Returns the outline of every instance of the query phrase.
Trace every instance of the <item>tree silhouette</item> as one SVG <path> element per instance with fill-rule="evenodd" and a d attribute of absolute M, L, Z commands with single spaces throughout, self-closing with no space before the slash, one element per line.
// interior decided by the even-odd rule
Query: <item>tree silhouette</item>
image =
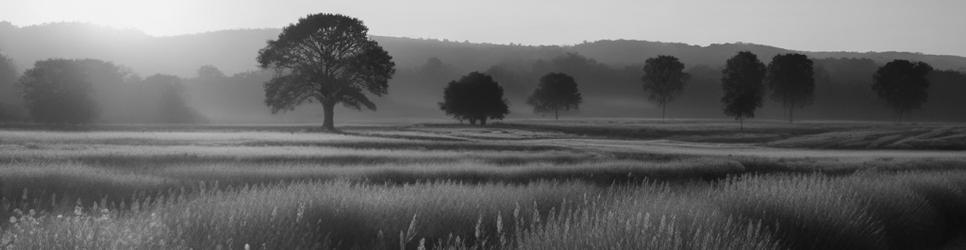
<path fill-rule="evenodd" d="M 26 71 L 19 81 L 23 94 L 25 104 L 32 118 L 38 122 L 64 124 L 71 124 L 86 123 L 98 116 L 98 109 L 92 97 L 92 84 L 80 62 L 76 60 L 56 59 L 35 62 L 34 68 Z"/>
<path fill-rule="evenodd" d="M 300 19 L 298 23 L 285 27 L 277 39 L 269 41 L 266 47 L 260 50 L 257 60 L 261 67 L 273 69 L 276 73 L 274 78 L 264 84 L 265 102 L 271 109 L 273 113 L 292 109 L 303 103 L 319 102 L 323 107 L 324 118 L 323 129 L 334 130 L 333 114 L 335 105 L 341 102 L 344 106 L 360 110 L 364 108 L 375 110 L 377 106 L 367 97 L 366 92 L 379 96 L 386 94 L 389 80 L 395 72 L 395 66 L 390 55 L 376 42 L 367 36 L 368 28 L 358 19 L 336 14 L 314 14 Z"/>
<path fill-rule="evenodd" d="M 685 82 L 690 78 L 689 74 L 683 72 L 685 66 L 674 56 L 661 56 L 647 59 L 643 68 L 644 74 L 642 78 L 644 91 L 648 93 L 648 99 L 661 107 L 662 112 L 661 116 L 663 121 L 666 116 L 666 109 L 667 105 L 683 92 Z"/>
<path fill-rule="evenodd" d="M 776 55 L 767 68 L 767 77 L 766 81 L 771 92 L 771 99 L 781 102 L 786 111 L 789 122 L 794 122 L 794 110 L 801 108 L 812 103 L 814 96 L 815 82 L 814 75 L 813 62 L 807 56 L 800 54 L 787 54 L 783 55 Z"/>
<path fill-rule="evenodd" d="M 894 60 L 879 68 L 874 75 L 872 88 L 877 93 L 880 98 L 884 99 L 897 115 L 897 121 L 901 122 L 904 115 L 914 109 L 918 109 L 927 101 L 928 95 L 927 90 L 930 84 L 930 82 L 927 76 L 933 69 L 930 65 L 922 62 L 912 62 L 905 60 Z"/>
<path fill-rule="evenodd" d="M 452 116 L 460 121 L 467 120 L 474 125 L 479 122 L 481 126 L 485 126 L 488 119 L 503 119 L 509 112 L 506 100 L 503 96 L 503 88 L 488 75 L 477 72 L 472 72 L 456 81 L 450 81 L 444 90 L 444 98 L 443 102 L 439 103 L 441 109 L 448 115 Z"/>
<path fill-rule="evenodd" d="M 743 51 L 728 60 L 725 67 L 722 72 L 722 84 L 724 95 L 721 100 L 724 105 L 724 113 L 735 118 L 739 123 L 742 130 L 744 119 L 754 117 L 756 109 L 762 106 L 762 102 L 764 91 L 763 79 L 766 73 L 766 66 L 751 52 Z"/>
<path fill-rule="evenodd" d="M 549 73 L 540 78 L 539 84 L 527 100 L 528 104 L 532 105 L 535 113 L 553 113 L 555 120 L 559 120 L 559 111 L 562 110 L 568 111 L 574 109 L 578 109 L 582 99 L 581 95 L 578 89 L 577 84 L 573 77 L 563 73 Z"/>

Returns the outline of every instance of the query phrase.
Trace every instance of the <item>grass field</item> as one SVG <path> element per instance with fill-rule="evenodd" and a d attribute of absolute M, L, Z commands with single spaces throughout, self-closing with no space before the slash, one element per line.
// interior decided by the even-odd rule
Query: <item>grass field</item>
<path fill-rule="evenodd" d="M 966 128 L 953 124 L 898 125 L 855 123 L 816 123 L 810 124 L 752 123 L 741 133 L 728 123 L 697 121 L 664 122 L 621 120 L 613 121 L 524 122 L 481 128 L 436 124 L 348 127 L 339 134 L 313 132 L 309 127 L 158 127 L 146 129 L 102 127 L 44 130 L 14 126 L 0 131 L 0 208 L 0 244 L 6 249 L 955 249 L 963 246 L 966 229 L 966 152 L 958 151 L 966 142 Z"/>

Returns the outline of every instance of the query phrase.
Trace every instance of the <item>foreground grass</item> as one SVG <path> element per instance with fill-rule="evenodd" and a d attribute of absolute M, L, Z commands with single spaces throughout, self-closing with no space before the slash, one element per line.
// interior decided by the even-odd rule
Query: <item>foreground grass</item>
<path fill-rule="evenodd" d="M 274 132 L 227 133 L 167 132 L 104 132 L 82 133 L 30 131 L 0 133 L 0 239 L 0 248 L 7 249 L 926 249 L 939 248 L 966 233 L 966 174 L 959 160 L 844 159 L 717 157 L 642 154 L 494 141 L 405 139 L 424 135 L 395 136 L 388 130 L 378 139 L 353 135 L 301 134 Z"/>
<path fill-rule="evenodd" d="M 926 249 L 939 247 L 962 231 L 966 214 L 966 172 L 934 173 L 866 173 L 844 177 L 813 175 L 739 177 L 708 185 L 671 186 L 666 184 L 603 187 L 575 182 L 539 182 L 522 185 L 508 184 L 466 184 L 443 182 L 402 185 L 353 184 L 345 181 L 301 182 L 205 189 L 192 196 L 176 192 L 139 198 L 130 203 L 78 205 L 65 213 L 19 210 L 4 229 L 3 242 L 11 249 L 204 249 L 227 248 L 286 249 L 413 249 L 421 247 L 459 249 Z"/>

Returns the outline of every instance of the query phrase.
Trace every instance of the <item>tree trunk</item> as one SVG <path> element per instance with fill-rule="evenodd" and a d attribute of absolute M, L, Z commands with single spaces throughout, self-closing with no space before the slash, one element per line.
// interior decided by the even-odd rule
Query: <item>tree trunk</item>
<path fill-rule="evenodd" d="M 322 128 L 329 131 L 333 131 L 335 130 L 334 125 L 334 109 L 335 103 L 333 102 L 325 102 L 321 105 L 323 105 L 324 118 Z"/>
<path fill-rule="evenodd" d="M 794 107 L 789 107 L 788 109 L 789 119 L 789 123 L 794 123 Z"/>
<path fill-rule="evenodd" d="M 469 121 L 470 125 L 475 126 L 477 124 L 477 120 L 474 118 L 470 118 Z"/>
<path fill-rule="evenodd" d="M 481 117 L 480 120 L 480 125 L 483 127 L 485 127 L 487 123 L 487 118 L 485 117 Z"/>
<path fill-rule="evenodd" d="M 559 120 L 559 111 L 558 109 L 554 109 L 555 119 L 555 120 Z"/>
<path fill-rule="evenodd" d="M 661 114 L 662 121 L 666 121 L 666 108 L 667 104 L 665 103 L 661 105 L 662 107 L 662 116 Z"/>

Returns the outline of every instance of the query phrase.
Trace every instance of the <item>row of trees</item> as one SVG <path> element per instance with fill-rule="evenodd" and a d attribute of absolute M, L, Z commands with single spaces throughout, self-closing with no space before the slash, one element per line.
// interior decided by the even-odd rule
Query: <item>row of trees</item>
<path fill-rule="evenodd" d="M 722 81 L 725 94 L 722 100 L 725 106 L 724 112 L 741 122 L 746 118 L 752 118 L 756 109 L 761 107 L 766 85 L 772 92 L 771 97 L 782 104 L 791 123 L 794 118 L 794 111 L 810 104 L 814 97 L 815 82 L 814 77 L 813 62 L 804 55 L 798 54 L 777 55 L 767 67 L 757 59 L 757 56 L 749 52 L 742 52 L 727 61 Z M 911 62 L 903 60 L 895 60 L 878 69 L 874 75 L 872 89 L 893 108 L 897 115 L 897 119 L 901 121 L 903 114 L 920 107 L 926 101 L 929 82 L 926 75 L 933 70 L 928 64 Z"/>
<path fill-rule="evenodd" d="M 740 52 L 726 62 L 721 81 L 724 94 L 721 100 L 725 114 L 735 118 L 742 126 L 744 120 L 755 116 L 755 111 L 762 106 L 766 88 L 771 91 L 771 98 L 781 103 L 790 122 L 794 122 L 794 111 L 811 104 L 814 98 L 815 83 L 813 63 L 807 56 L 799 54 L 776 55 L 767 66 L 760 61 L 754 53 Z M 900 122 L 903 115 L 922 106 L 927 99 L 927 90 L 929 83 L 927 76 L 933 69 L 927 64 L 920 62 L 916 63 L 904 60 L 895 60 L 878 69 L 874 75 L 872 89 L 897 113 L 897 118 Z M 688 75 L 682 72 L 683 66 L 674 57 L 662 56 L 654 59 L 649 59 L 644 69 L 644 89 L 651 93 L 651 100 L 664 107 L 670 99 L 679 94 Z"/>
<path fill-rule="evenodd" d="M 767 67 L 752 52 L 740 52 L 735 56 L 729 59 L 722 73 L 722 87 L 724 94 L 721 100 L 725 114 L 733 117 L 743 124 L 744 119 L 751 118 L 755 116 L 755 110 L 762 106 L 766 85 L 772 91 L 771 97 L 782 104 L 790 123 L 794 118 L 794 110 L 808 105 L 813 99 L 815 86 L 813 62 L 805 56 L 800 54 L 777 55 Z M 684 72 L 684 64 L 674 57 L 670 56 L 660 56 L 647 60 L 644 67 L 643 90 L 649 94 L 648 99 L 655 103 L 665 110 L 668 104 L 681 94 L 687 81 L 690 76 Z M 666 116 L 662 110 L 662 119 Z"/>
<path fill-rule="evenodd" d="M 503 119 L 509 112 L 507 101 L 503 94 L 503 88 L 489 75 L 478 72 L 473 72 L 455 81 L 448 83 L 444 90 L 444 100 L 438 104 L 441 110 L 460 121 L 468 121 L 472 125 L 478 124 L 485 126 L 488 119 Z M 563 73 L 550 73 L 540 78 L 539 84 L 529 97 L 527 103 L 533 107 L 534 112 L 553 114 L 555 119 L 559 119 L 559 112 L 578 109 L 583 100 L 576 82 L 573 77 Z"/>
<path fill-rule="evenodd" d="M 300 19 L 298 23 L 286 27 L 276 40 L 269 41 L 267 46 L 259 52 L 258 61 L 262 68 L 275 70 L 276 76 L 265 84 L 266 103 L 275 112 L 292 109 L 301 103 L 320 102 L 325 115 L 323 128 L 333 129 L 333 106 L 338 103 L 353 108 L 376 109 L 365 93 L 369 93 L 379 96 L 386 94 L 388 81 L 395 72 L 392 57 L 367 35 L 367 29 L 360 20 L 346 16 L 330 14 L 316 14 Z M 766 67 L 754 53 L 742 52 L 727 60 L 721 79 L 723 113 L 739 121 L 742 126 L 745 119 L 754 118 L 756 110 L 762 106 L 766 90 L 770 90 L 772 98 L 781 103 L 790 122 L 794 122 L 794 111 L 810 104 L 814 98 L 815 84 L 815 72 L 812 59 L 800 54 L 777 55 Z M 473 72 L 445 86 L 443 101 L 439 105 L 441 110 L 459 120 L 484 125 L 491 119 L 502 119 L 509 111 L 502 86 L 489 75 L 478 72 Z M 926 100 L 929 81 L 926 76 L 932 69 L 928 64 L 897 60 L 877 69 L 872 89 L 894 109 L 900 119 L 906 113 L 921 106 Z M 662 118 L 666 116 L 667 106 L 682 93 L 690 75 L 684 72 L 685 65 L 673 56 L 659 56 L 646 60 L 643 70 L 643 88 L 650 100 L 662 108 Z M 526 101 L 539 113 L 553 113 L 555 118 L 563 111 L 577 109 L 582 100 L 575 78 L 562 73 L 551 73 L 541 77 L 539 85 Z"/>
<path fill-rule="evenodd" d="M 138 123 L 186 123 L 200 121 L 204 119 L 187 104 L 184 87 L 180 78 L 169 75 L 154 75 L 143 79 L 112 63 L 90 59 L 50 59 L 36 62 L 33 67 L 25 71 L 8 91 L 5 100 L 10 103 L 3 105 L 7 110 L 20 109 L 34 122 L 57 124 L 80 124 L 95 121 Z M 23 120 L 27 117 L 7 117 L 7 120 Z"/>
<path fill-rule="evenodd" d="M 770 90 L 771 99 L 780 102 L 790 123 L 794 121 L 794 112 L 811 104 L 814 98 L 815 80 L 812 60 L 802 54 L 788 54 L 778 55 L 766 66 L 752 52 L 740 52 L 727 61 L 722 73 L 721 84 L 724 94 L 721 100 L 724 114 L 735 118 L 743 129 L 743 120 L 755 117 L 755 111 L 762 106 L 766 90 Z M 468 119 L 472 125 L 480 121 L 484 126 L 486 119 L 502 119 L 508 112 L 502 89 L 489 75 L 473 72 L 457 81 L 450 82 L 444 91 L 444 101 L 439 104 L 443 111 L 461 121 Z M 920 107 L 926 101 L 929 82 L 926 76 L 932 69 L 928 64 L 896 60 L 878 69 L 874 75 L 873 90 L 892 107 L 900 121 L 904 114 Z M 662 119 L 666 118 L 666 106 L 682 93 L 690 75 L 684 72 L 685 65 L 673 56 L 660 56 L 646 60 L 643 68 L 642 85 L 650 100 L 662 109 Z M 527 101 L 537 113 L 553 113 L 555 118 L 559 118 L 559 111 L 577 109 L 582 100 L 574 78 L 563 73 L 551 73 L 541 77 L 539 84 Z"/>

